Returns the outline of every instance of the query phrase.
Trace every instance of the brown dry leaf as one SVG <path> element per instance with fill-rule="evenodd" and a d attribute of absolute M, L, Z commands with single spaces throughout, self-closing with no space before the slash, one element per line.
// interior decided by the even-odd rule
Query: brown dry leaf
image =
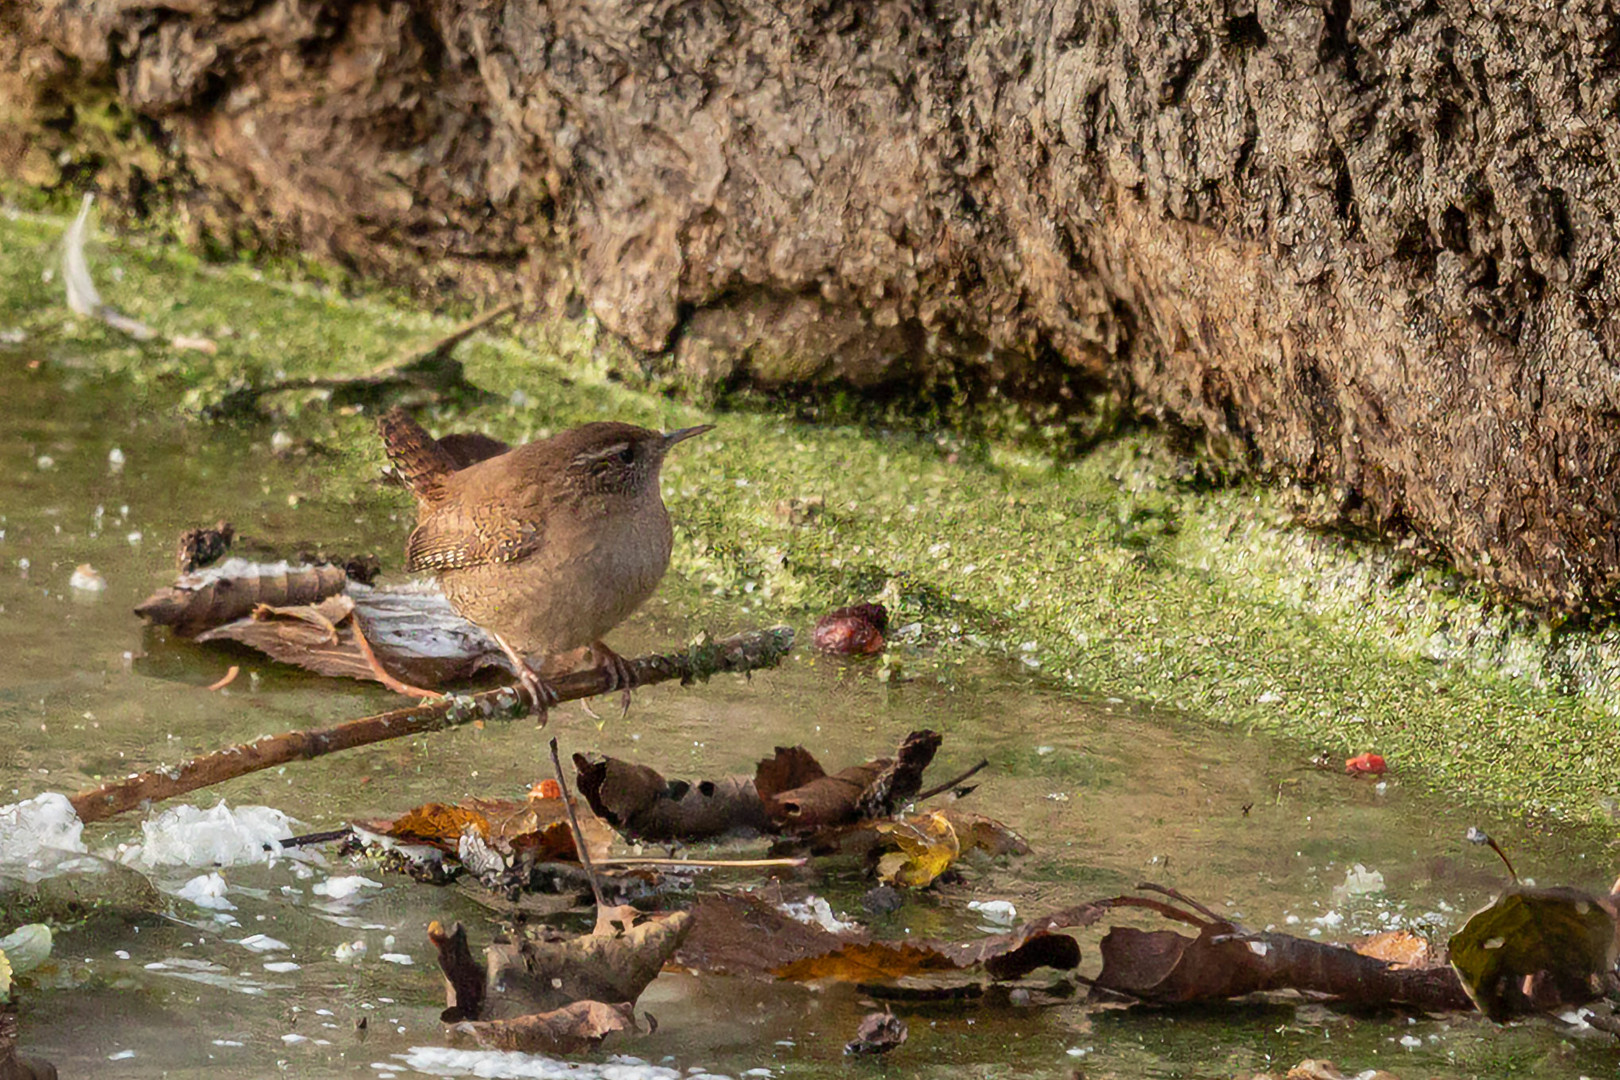
<path fill-rule="evenodd" d="M 232 557 L 219 565 L 180 576 L 173 586 L 159 590 L 135 608 L 135 613 L 156 625 L 172 626 L 179 634 L 190 637 L 248 615 L 259 605 L 285 606 L 314 604 L 343 590 L 348 580 L 342 568 L 330 565 L 298 566 L 287 563 L 255 563 Z"/>
<path fill-rule="evenodd" d="M 760 833 L 771 827 L 750 777 L 734 776 L 715 781 L 669 781 L 652 769 L 605 756 L 574 754 L 579 789 L 595 814 L 629 838 L 657 841 L 696 841 L 734 832 Z"/>
<path fill-rule="evenodd" d="M 489 833 L 489 822 L 481 812 L 466 806 L 456 806 L 440 803 L 428 803 L 417 807 L 392 820 L 362 820 L 355 823 L 362 828 L 410 843 L 427 843 L 450 854 L 456 854 L 462 834 L 470 828 L 485 838 Z"/>
<path fill-rule="evenodd" d="M 778 748 L 774 758 L 760 762 L 754 784 L 773 822 L 779 830 L 803 833 L 837 827 L 866 818 L 886 817 L 921 789 L 921 777 L 941 743 L 941 736 L 929 730 L 909 733 L 893 759 L 881 758 L 848 768 L 829 776 L 804 748 Z"/>
<path fill-rule="evenodd" d="M 1021 835 L 1002 823 L 986 816 L 967 812 L 954 807 L 947 807 L 940 811 L 951 822 L 964 853 L 973 850 L 982 850 L 992 857 L 1027 855 L 1031 850 L 1029 844 Z"/>
<path fill-rule="evenodd" d="M 438 951 L 448 990 L 445 1020 L 510 1020 L 560 1009 L 581 1001 L 633 1003 L 679 947 L 693 924 L 690 914 L 682 912 L 645 916 L 633 926 L 553 941 L 525 939 L 517 943 L 497 940 L 486 949 L 486 964 L 474 962 L 459 923 L 447 933 L 437 922 L 429 927 L 429 938 Z"/>
<path fill-rule="evenodd" d="M 1208 911 L 1188 901 L 1200 914 L 1180 910 L 1156 899 L 1125 896 L 1099 902 L 1114 907 L 1145 907 L 1173 919 L 1201 927 L 1196 939 L 1167 930 L 1145 931 L 1129 927 L 1112 927 L 1099 945 L 1104 965 L 1094 982 L 1097 987 L 1152 1002 L 1170 1004 L 1215 1000 L 1274 990 L 1312 991 L 1366 1006 L 1403 1003 L 1437 1011 L 1468 1007 L 1459 979 L 1447 968 L 1399 969 L 1348 948 L 1277 933 L 1250 933 L 1229 922 L 1207 917 Z"/>
<path fill-rule="evenodd" d="M 691 927 L 691 916 L 685 911 L 648 916 L 625 931 L 591 934 L 555 942 L 527 940 L 517 944 L 493 944 L 488 948 L 489 976 L 484 1018 L 499 1019 L 530 1012 L 542 1012 L 581 1000 L 634 1002 L 676 951 Z"/>
<path fill-rule="evenodd" d="M 754 778 L 738 776 L 694 783 L 669 779 L 648 767 L 601 756 L 576 754 L 574 758 L 580 789 L 598 815 L 630 838 L 693 841 L 733 832 L 814 832 L 868 818 L 889 816 L 895 806 L 920 791 L 922 774 L 939 746 L 941 736 L 924 730 L 908 736 L 894 759 L 878 759 L 829 775 L 804 747 L 777 747 L 773 757 L 759 761 Z"/>
<path fill-rule="evenodd" d="M 1611 897 L 1599 898 L 1579 889 L 1564 887 L 1540 888 L 1515 885 L 1505 890 L 1491 905 L 1475 913 L 1449 941 L 1450 963 L 1481 1013 L 1500 1023 L 1514 1016 L 1587 1003 L 1602 995 L 1617 954 L 1616 911 Z"/>
<path fill-rule="evenodd" d="M 318 641 L 323 644 L 339 645 L 342 641 L 338 626 L 352 615 L 355 608 L 354 601 L 347 595 L 340 593 L 327 597 L 318 604 L 275 606 L 260 603 L 254 607 L 250 617 L 254 620 L 265 622 L 280 620 L 289 620 L 304 623 L 315 632 Z"/>
<path fill-rule="evenodd" d="M 676 958 L 677 963 L 698 972 L 769 978 L 773 969 L 796 960 L 822 955 L 852 941 L 867 941 L 865 935 L 835 935 L 821 927 L 796 920 L 754 893 L 735 895 L 721 894 L 702 897 L 692 908 L 693 927 Z"/>
<path fill-rule="evenodd" d="M 274 659 L 323 675 L 377 681 L 377 675 L 360 649 L 349 620 L 358 619 L 378 661 L 398 680 L 430 690 L 470 677 L 487 668 L 505 666 L 503 654 L 488 635 L 456 613 L 439 592 L 418 586 L 389 589 L 372 588 L 350 581 L 344 594 L 328 598 L 313 608 L 306 605 L 254 608 L 253 615 L 200 633 L 195 639 L 202 644 L 226 639 L 259 650 Z M 353 605 L 346 619 L 336 618 L 338 604 Z"/>
<path fill-rule="evenodd" d="M 873 942 L 863 934 L 834 934 L 818 926 L 801 923 L 755 894 L 706 897 L 693 908 L 695 926 L 677 958 L 679 963 L 699 971 L 808 980 L 835 979 L 858 982 L 885 982 L 916 974 L 953 973 L 980 967 L 994 979 L 1015 979 L 1043 965 L 1066 970 L 1079 965 L 1080 951 L 1074 939 L 1055 930 L 1092 923 L 1107 909 L 1106 905 L 1083 905 L 1028 922 L 1013 931 L 964 943 L 942 943 L 933 941 Z"/>
<path fill-rule="evenodd" d="M 475 798 L 453 805 L 434 803 L 421 805 L 392 820 L 357 821 L 362 828 L 409 843 L 428 843 L 452 855 L 460 855 L 464 833 L 471 829 L 488 847 L 508 860 L 516 854 L 531 853 L 537 861 L 580 861 L 562 798 L 537 795 L 525 801 Z M 575 807 L 592 859 L 606 858 L 614 833 L 586 808 Z"/>
<path fill-rule="evenodd" d="M 1409 931 L 1387 931 L 1370 935 L 1349 944 L 1358 954 L 1385 961 L 1394 967 L 1413 968 L 1434 967 L 1436 962 L 1431 945 L 1427 939 Z"/>
<path fill-rule="evenodd" d="M 458 1022 L 450 1030 L 471 1036 L 484 1049 L 531 1053 L 574 1054 L 593 1048 L 611 1033 L 634 1027 L 630 1003 L 611 1005 L 596 1001 L 580 1001 L 548 1012 L 526 1015 L 507 1020 Z"/>

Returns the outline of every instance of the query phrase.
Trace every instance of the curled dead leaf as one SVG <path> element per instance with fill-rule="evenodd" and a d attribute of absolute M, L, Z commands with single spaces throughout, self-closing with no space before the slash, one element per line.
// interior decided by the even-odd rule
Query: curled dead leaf
<path fill-rule="evenodd" d="M 329 565 L 299 566 L 283 562 L 260 564 L 232 557 L 215 566 L 183 575 L 172 586 L 160 590 L 136 607 L 135 613 L 156 625 L 172 626 L 181 635 L 192 636 L 249 615 L 257 605 L 290 606 L 315 604 L 343 590 L 348 580 L 342 568 Z"/>
<path fill-rule="evenodd" d="M 656 841 L 696 841 L 735 832 L 756 833 L 768 831 L 771 823 L 749 777 L 733 776 L 714 781 L 670 781 L 649 767 L 602 756 L 574 754 L 579 789 L 595 814 L 629 838 Z"/>

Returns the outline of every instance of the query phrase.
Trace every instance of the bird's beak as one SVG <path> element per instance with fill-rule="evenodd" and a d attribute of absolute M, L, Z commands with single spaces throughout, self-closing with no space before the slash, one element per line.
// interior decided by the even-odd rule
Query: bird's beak
<path fill-rule="evenodd" d="M 673 431 L 663 434 L 664 447 L 665 451 L 677 443 L 695 436 L 701 435 L 714 429 L 714 425 L 705 424 Z"/>

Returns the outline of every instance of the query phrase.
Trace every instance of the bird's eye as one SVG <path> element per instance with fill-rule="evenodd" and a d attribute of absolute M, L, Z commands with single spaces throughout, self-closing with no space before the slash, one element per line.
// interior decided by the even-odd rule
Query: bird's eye
<path fill-rule="evenodd" d="M 616 456 L 621 463 L 630 464 L 635 460 L 635 448 L 633 444 L 627 444 L 624 448 L 619 451 Z"/>

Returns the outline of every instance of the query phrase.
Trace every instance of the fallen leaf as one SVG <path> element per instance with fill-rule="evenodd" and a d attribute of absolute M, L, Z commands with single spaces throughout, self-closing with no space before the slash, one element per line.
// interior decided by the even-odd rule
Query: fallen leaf
<path fill-rule="evenodd" d="M 961 852 L 961 845 L 951 821 L 938 811 L 909 818 L 876 824 L 876 831 L 899 849 L 882 854 L 878 862 L 878 879 L 887 884 L 913 888 L 925 887 L 933 882 L 955 862 Z"/>
<path fill-rule="evenodd" d="M 893 759 L 876 759 L 827 776 L 813 757 L 801 748 L 790 750 L 778 747 L 775 757 L 761 762 L 755 775 L 755 787 L 774 825 L 782 831 L 805 833 L 841 826 L 867 818 L 886 817 L 920 790 L 922 776 L 942 741 L 940 734 L 926 730 L 909 733 Z"/>
<path fill-rule="evenodd" d="M 807 981 L 829 979 L 862 983 L 883 983 L 918 974 L 958 973 L 979 968 L 996 980 L 1016 979 L 1043 966 L 1069 971 L 1081 960 L 1078 943 L 1059 929 L 1089 925 L 1108 909 L 1106 905 L 1081 905 L 1031 921 L 1007 933 L 954 944 L 921 939 L 880 943 L 859 932 L 839 934 L 794 919 L 756 894 L 704 897 L 692 910 L 694 926 L 676 961 L 695 970 L 758 977 L 772 976 Z"/>
<path fill-rule="evenodd" d="M 439 803 L 423 804 L 391 820 L 357 821 L 361 828 L 407 843 L 427 843 L 449 854 L 460 856 L 465 836 L 470 830 L 509 863 L 514 855 L 528 854 L 538 861 L 580 861 L 562 798 L 539 795 L 523 801 L 473 798 L 454 805 Z M 589 810 L 575 809 L 593 860 L 607 857 L 614 834 Z"/>
<path fill-rule="evenodd" d="M 173 585 L 155 593 L 135 608 L 135 613 L 156 625 L 165 625 L 188 637 L 247 616 L 260 604 L 279 606 L 315 604 L 343 590 L 348 580 L 340 566 L 297 566 L 284 562 L 261 564 L 233 557 L 216 566 L 183 575 Z"/>
<path fill-rule="evenodd" d="M 574 754 L 578 788 L 597 816 L 629 838 L 656 841 L 696 841 L 735 832 L 759 833 L 770 830 L 771 824 L 750 777 L 733 776 L 714 781 L 670 781 L 649 767 L 602 756 Z"/>
<path fill-rule="evenodd" d="M 922 775 L 940 745 L 941 736 L 928 730 L 910 733 L 893 759 L 882 758 L 849 767 L 830 777 L 804 747 L 777 747 L 772 757 L 759 761 L 754 777 L 732 776 L 712 781 L 669 780 L 650 767 L 601 756 L 576 754 L 574 760 L 580 789 L 596 814 L 627 836 L 638 839 L 695 841 L 733 832 L 773 832 L 816 833 L 870 818 L 885 818 L 921 789 Z"/>
<path fill-rule="evenodd" d="M 878 877 L 885 883 L 914 888 L 926 887 L 968 852 L 979 848 L 994 856 L 1028 853 L 1029 846 L 1019 835 L 993 819 L 949 807 L 894 821 L 878 822 L 871 826 L 883 841 L 894 845 L 896 849 L 881 856 L 878 862 Z"/>
<path fill-rule="evenodd" d="M 1409 931 L 1388 931 L 1370 935 L 1350 944 L 1358 954 L 1382 960 L 1396 967 L 1415 968 L 1426 968 L 1435 966 L 1436 962 L 1431 945 L 1427 939 Z"/>
<path fill-rule="evenodd" d="M 1539 888 L 1514 885 L 1505 890 L 1492 904 L 1475 913 L 1449 941 L 1450 962 L 1471 999 L 1488 1018 L 1500 1022 L 1529 1012 L 1550 1011 L 1590 1002 L 1604 993 L 1606 979 L 1616 961 L 1616 920 L 1613 902 L 1570 887 Z"/>
<path fill-rule="evenodd" d="M 909 1036 L 908 1028 L 904 1021 L 889 1012 L 873 1012 L 864 1017 L 858 1027 L 855 1037 L 845 1045 L 844 1052 L 851 1055 L 866 1054 L 885 1054 L 904 1044 Z"/>
<path fill-rule="evenodd" d="M 1379 1005 L 1403 1003 L 1434 1010 L 1465 1008 L 1466 997 L 1456 976 L 1447 968 L 1400 969 L 1342 946 L 1270 932 L 1249 932 L 1198 907 L 1198 914 L 1179 910 L 1157 899 L 1124 896 L 1101 902 L 1113 907 L 1143 907 L 1201 928 L 1197 938 L 1166 930 L 1146 931 L 1130 927 L 1112 927 L 1099 945 L 1104 967 L 1093 982 L 1096 987 L 1155 1003 L 1176 1004 L 1216 1000 L 1273 990 L 1311 991 L 1358 1004 Z"/>
<path fill-rule="evenodd" d="M 488 946 L 484 965 L 473 960 L 459 923 L 447 931 L 437 922 L 429 927 L 429 939 L 437 949 L 447 988 L 446 1022 L 506 1020 L 557 1010 L 581 1001 L 634 1002 L 679 947 L 693 925 L 690 913 L 676 912 L 642 917 L 637 924 L 560 940 L 497 941 Z"/>

